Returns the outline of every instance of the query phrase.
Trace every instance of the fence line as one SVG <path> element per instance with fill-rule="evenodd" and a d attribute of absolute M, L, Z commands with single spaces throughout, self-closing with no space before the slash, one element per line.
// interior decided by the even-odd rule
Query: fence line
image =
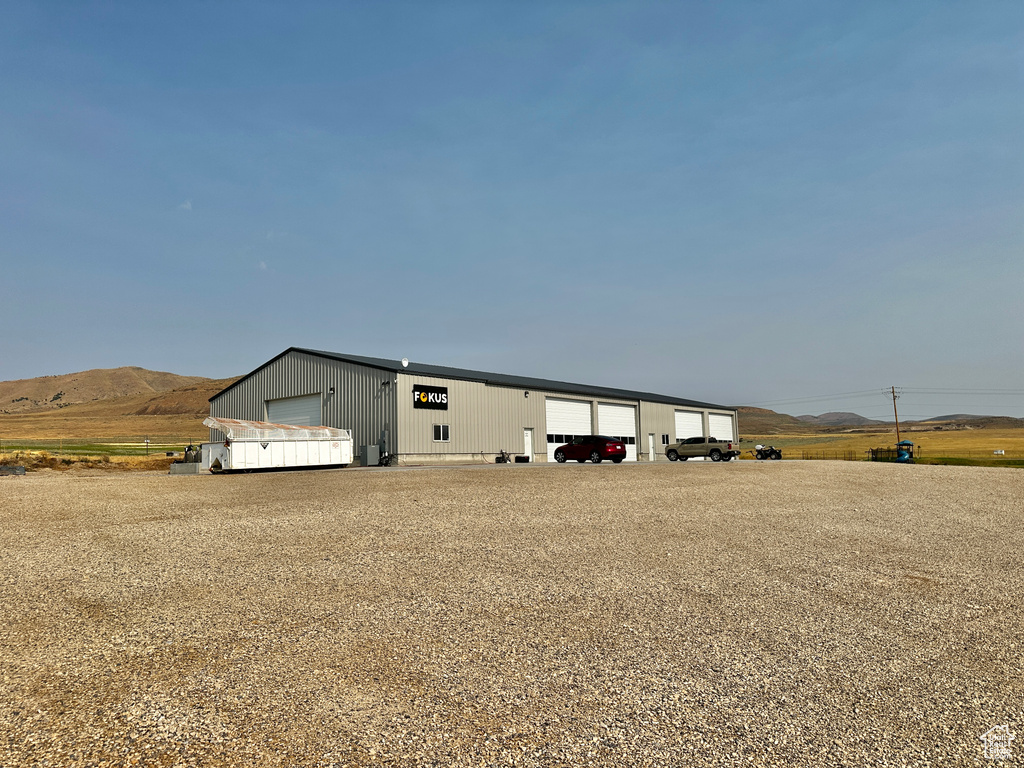
<path fill-rule="evenodd" d="M 827 460 L 858 461 L 863 460 L 867 457 L 860 452 L 852 450 L 841 451 L 837 450 L 835 451 L 802 451 L 801 455 L 801 459 L 806 460 Z"/>
<path fill-rule="evenodd" d="M 801 460 L 824 460 L 863 461 L 871 459 L 878 461 L 895 461 L 898 451 L 894 448 L 883 447 L 864 451 L 848 450 L 816 451 L 801 451 Z M 986 459 L 995 461 L 1004 460 L 1017 460 L 1024 459 L 1024 450 L 1006 450 L 998 454 L 993 450 L 969 450 L 923 451 L 919 445 L 914 445 L 914 458 L 945 459 Z"/>
<path fill-rule="evenodd" d="M 198 445 L 209 440 L 208 432 L 204 430 L 202 434 L 189 437 L 156 435 L 150 435 L 147 448 L 146 435 L 128 435 L 88 438 L 77 437 L 73 439 L 25 439 L 0 437 L 0 454 L 8 454 L 31 451 L 45 452 L 50 454 L 89 455 L 134 455 L 159 454 L 184 451 L 189 444 Z"/>

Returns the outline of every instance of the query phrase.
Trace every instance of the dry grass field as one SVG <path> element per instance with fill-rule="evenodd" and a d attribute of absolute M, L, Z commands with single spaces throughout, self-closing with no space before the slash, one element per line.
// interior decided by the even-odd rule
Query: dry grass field
<path fill-rule="evenodd" d="M 901 433 L 901 439 L 913 441 L 925 457 L 949 456 L 953 457 L 992 458 L 994 450 L 1004 450 L 1007 458 L 1024 458 L 1024 429 L 967 429 L 946 431 L 905 431 Z M 857 456 L 868 457 L 870 448 L 891 447 L 897 442 L 895 431 L 891 429 L 868 433 L 824 433 L 809 431 L 805 434 L 765 435 L 743 436 L 746 441 L 739 447 L 746 452 L 756 443 L 772 444 L 783 449 L 785 458 L 800 458 L 802 452 L 824 452 L 853 451 Z"/>
<path fill-rule="evenodd" d="M 984 766 L 981 735 L 998 724 L 1024 735 L 1024 679 L 1021 675 L 1024 471 L 837 462 L 690 464 L 379 469 L 213 476 L 77 471 L 0 478 L 0 593 L 5 610 L 0 629 L 0 765 L 405 766 L 722 766 Z"/>
<path fill-rule="evenodd" d="M 162 443 L 177 443 L 192 437 L 203 441 L 209 434 L 209 429 L 201 424 L 206 415 L 175 414 L 167 415 L 104 414 L 94 415 L 74 413 L 70 408 L 64 411 L 0 416 L 0 437 L 6 443 L 30 441 L 42 441 L 55 444 L 63 443 L 140 441 L 147 436 Z"/>

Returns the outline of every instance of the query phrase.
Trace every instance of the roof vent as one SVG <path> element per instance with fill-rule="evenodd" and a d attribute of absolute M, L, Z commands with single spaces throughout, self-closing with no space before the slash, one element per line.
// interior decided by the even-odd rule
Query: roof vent
<path fill-rule="evenodd" d="M 403 368 L 408 367 L 409 363 L 409 362 L 408 358 L 402 358 L 401 363 L 403 367 Z"/>

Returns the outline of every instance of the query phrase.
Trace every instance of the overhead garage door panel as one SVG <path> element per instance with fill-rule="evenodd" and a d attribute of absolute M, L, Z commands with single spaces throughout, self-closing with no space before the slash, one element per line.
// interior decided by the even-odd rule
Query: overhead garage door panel
<path fill-rule="evenodd" d="M 713 414 L 709 414 L 709 429 L 710 435 L 720 440 L 727 441 L 735 441 L 734 426 L 734 421 L 732 415 Z"/>
<path fill-rule="evenodd" d="M 272 423 L 307 426 L 322 426 L 321 405 L 321 394 L 281 399 L 267 401 L 267 420 Z"/>
<path fill-rule="evenodd" d="M 591 402 L 548 398 L 545 405 L 546 409 L 547 453 L 549 463 L 553 462 L 555 449 L 578 435 L 587 435 L 592 433 Z"/>
<path fill-rule="evenodd" d="M 600 434 L 620 439 L 625 443 L 627 452 L 626 461 L 637 461 L 636 432 L 636 406 L 632 406 L 598 403 L 598 429 Z"/>
<path fill-rule="evenodd" d="M 675 413 L 675 435 L 677 442 L 690 437 L 704 436 L 702 413 L 698 411 L 685 411 L 677 410 Z"/>

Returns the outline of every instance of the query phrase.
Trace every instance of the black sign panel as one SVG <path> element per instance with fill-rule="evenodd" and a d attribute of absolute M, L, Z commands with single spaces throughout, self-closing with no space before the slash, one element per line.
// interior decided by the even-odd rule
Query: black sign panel
<path fill-rule="evenodd" d="M 419 409 L 448 410 L 448 389 L 445 387 L 439 387 L 423 385 L 414 385 L 413 390 L 413 407 Z"/>

